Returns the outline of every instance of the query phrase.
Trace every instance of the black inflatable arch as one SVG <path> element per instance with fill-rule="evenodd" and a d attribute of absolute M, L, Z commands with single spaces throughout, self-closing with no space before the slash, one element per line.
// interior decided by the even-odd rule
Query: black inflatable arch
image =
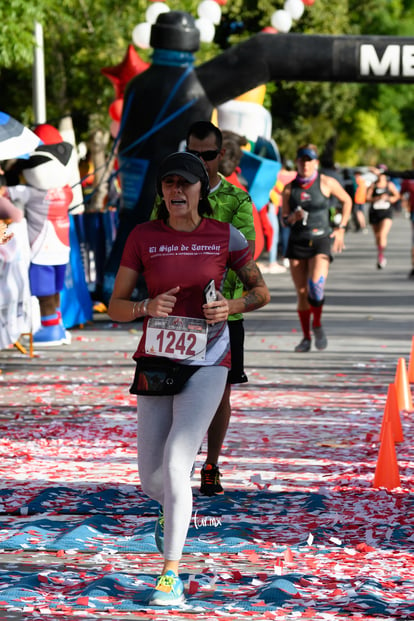
<path fill-rule="evenodd" d="M 244 42 L 229 49 L 219 56 L 196 69 L 200 81 L 203 85 L 210 101 L 217 105 L 235 97 L 258 85 L 277 80 L 304 81 L 414 83 L 414 38 L 409 37 L 304 35 L 293 34 L 259 34 Z"/>

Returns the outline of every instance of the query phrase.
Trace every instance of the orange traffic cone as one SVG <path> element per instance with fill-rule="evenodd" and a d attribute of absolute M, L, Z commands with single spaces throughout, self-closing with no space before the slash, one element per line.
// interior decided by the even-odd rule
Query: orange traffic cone
<path fill-rule="evenodd" d="M 400 480 L 399 471 L 395 447 L 393 437 L 393 433 L 391 423 L 389 419 L 385 419 L 383 436 L 381 441 L 376 468 L 373 485 L 376 488 L 384 487 L 389 490 L 400 486 Z"/>
<path fill-rule="evenodd" d="M 414 337 L 413 335 L 412 340 L 411 349 L 408 367 L 408 382 L 410 383 L 414 383 Z"/>
<path fill-rule="evenodd" d="M 404 441 L 404 439 L 398 404 L 396 388 L 394 383 L 392 383 L 388 386 L 388 390 L 381 430 L 380 439 L 382 442 L 385 427 L 385 423 L 388 419 L 390 420 L 393 434 L 393 439 L 396 444 Z"/>
<path fill-rule="evenodd" d="M 404 358 L 400 358 L 398 362 L 396 374 L 395 379 L 395 383 L 397 394 L 398 406 L 399 410 L 413 411 L 413 407 L 412 398 L 410 387 L 408 380 L 406 365 Z"/>

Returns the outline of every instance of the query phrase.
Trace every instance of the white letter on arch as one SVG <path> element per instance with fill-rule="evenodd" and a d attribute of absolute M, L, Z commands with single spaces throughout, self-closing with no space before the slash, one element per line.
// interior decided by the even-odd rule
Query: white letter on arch
<path fill-rule="evenodd" d="M 389 72 L 391 76 L 398 76 L 400 73 L 400 45 L 391 45 L 387 46 L 381 59 L 379 59 L 374 45 L 370 44 L 363 44 L 360 48 L 360 72 L 361 76 L 367 76 L 371 74 L 378 76 L 383 76 Z"/>
<path fill-rule="evenodd" d="M 414 76 L 414 45 L 404 45 L 402 52 L 402 67 L 403 75 L 411 77 Z"/>

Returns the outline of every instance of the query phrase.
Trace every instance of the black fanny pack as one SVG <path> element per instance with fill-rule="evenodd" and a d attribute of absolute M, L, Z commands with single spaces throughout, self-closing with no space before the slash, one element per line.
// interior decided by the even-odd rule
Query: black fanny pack
<path fill-rule="evenodd" d="M 140 357 L 136 362 L 137 364 L 134 379 L 129 391 L 132 394 L 139 395 L 156 396 L 171 395 L 178 394 L 183 388 L 188 379 L 200 368 L 199 366 L 185 365 L 177 363 L 167 358 L 157 357 Z"/>

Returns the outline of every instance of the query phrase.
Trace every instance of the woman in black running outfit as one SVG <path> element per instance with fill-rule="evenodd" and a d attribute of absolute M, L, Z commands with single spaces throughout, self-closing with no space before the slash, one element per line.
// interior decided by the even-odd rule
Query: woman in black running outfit
<path fill-rule="evenodd" d="M 321 318 L 324 301 L 324 292 L 332 252 L 341 252 L 344 248 L 344 235 L 352 209 L 352 199 L 338 181 L 332 177 L 318 173 L 318 155 L 316 147 L 311 143 L 298 148 L 296 159 L 297 177 L 283 190 L 283 201 L 282 216 L 284 224 L 291 227 L 287 256 L 290 261 L 290 270 L 297 294 L 297 309 L 304 337 L 294 350 L 298 352 L 308 352 L 311 348 L 311 317 L 316 349 L 322 350 L 327 347 L 327 338 L 321 324 Z M 333 232 L 330 225 L 330 196 L 335 196 L 342 205 L 342 218 L 338 227 Z"/>
<path fill-rule="evenodd" d="M 386 173 L 380 169 L 377 180 L 368 188 L 367 195 L 367 201 L 370 205 L 369 210 L 369 222 L 373 229 L 377 251 L 377 269 L 383 269 L 386 265 L 385 251 L 387 244 L 387 238 L 392 225 L 393 209 L 393 204 L 397 202 L 400 198 L 400 194 L 394 183 L 389 180 Z"/>

